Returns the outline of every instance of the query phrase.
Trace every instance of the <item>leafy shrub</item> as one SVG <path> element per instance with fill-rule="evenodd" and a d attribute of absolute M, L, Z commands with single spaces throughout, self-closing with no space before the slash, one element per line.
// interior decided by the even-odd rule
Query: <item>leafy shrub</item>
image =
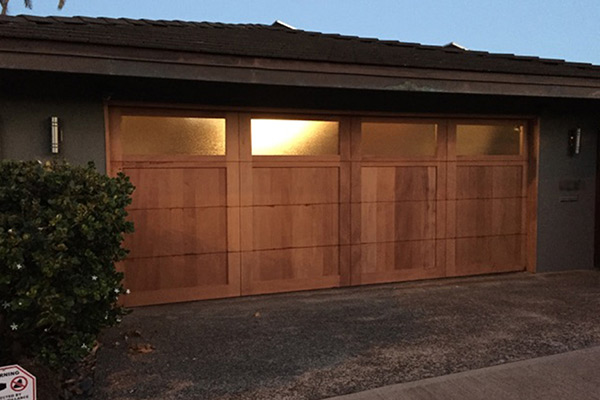
<path fill-rule="evenodd" d="M 114 263 L 124 258 L 128 252 L 120 246 L 126 233 L 133 232 L 133 224 L 127 221 L 125 207 L 132 202 L 130 196 L 134 189 L 128 178 L 121 174 L 115 179 L 98 173 L 92 163 L 85 167 L 72 166 L 63 161 L 41 162 L 1 161 L 0 166 L 0 361 L 15 362 L 21 357 L 34 358 L 50 366 L 67 366 L 88 353 L 101 329 L 116 324 L 125 312 L 117 303 L 118 296 L 123 293 L 122 274 L 115 271 Z"/>

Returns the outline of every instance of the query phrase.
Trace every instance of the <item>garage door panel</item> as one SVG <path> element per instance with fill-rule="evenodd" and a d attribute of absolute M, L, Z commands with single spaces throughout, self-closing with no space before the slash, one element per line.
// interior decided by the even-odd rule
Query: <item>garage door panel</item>
<path fill-rule="evenodd" d="M 524 207 L 523 209 L 524 199 L 522 198 L 506 198 L 502 199 L 492 199 L 492 235 L 503 235 L 519 233 L 524 233 L 522 222 L 524 218 L 523 213 Z"/>
<path fill-rule="evenodd" d="M 505 269 L 512 270 L 514 269 L 519 270 L 524 269 L 525 265 L 525 256 L 522 245 L 525 239 L 525 235 L 502 235 L 502 236 L 491 237 L 492 259 L 494 267 L 494 272 L 504 271 Z"/>
<path fill-rule="evenodd" d="M 505 198 L 503 199 L 490 199 L 456 200 L 456 237 L 463 237 L 501 235 L 522 233 L 523 205 L 523 198 Z"/>
<path fill-rule="evenodd" d="M 492 202 L 485 200 L 458 200 L 455 202 L 456 210 L 456 237 L 468 237 L 492 234 Z"/>
<path fill-rule="evenodd" d="M 226 206 L 226 168 L 157 168 L 133 169 L 124 169 L 124 173 L 128 175 L 136 188 L 132 197 L 132 203 L 129 210 L 142 209 L 196 207 Z"/>
<path fill-rule="evenodd" d="M 247 293 L 262 293 L 284 291 L 288 289 L 293 290 L 309 289 L 311 284 L 317 287 L 331 287 L 333 283 L 339 284 L 340 246 L 325 246 L 308 248 L 271 250 L 247 252 L 242 253 L 243 290 Z"/>
<path fill-rule="evenodd" d="M 164 257 L 157 257 L 145 259 L 129 259 L 125 261 L 124 267 L 127 278 L 127 286 L 132 292 L 194 287 L 199 286 L 226 285 L 228 281 L 227 253 L 216 253 L 218 254 L 195 255 Z"/>
<path fill-rule="evenodd" d="M 462 238 L 456 239 L 456 271 L 457 275 L 464 275 L 486 273 L 524 270 L 524 255 L 522 252 L 522 242 L 524 239 L 524 235 L 506 235 L 504 236 L 481 237 L 475 238 Z"/>
<path fill-rule="evenodd" d="M 152 257 L 172 255 L 197 254 L 216 252 L 223 252 L 227 250 L 227 209 L 223 207 L 215 207 L 213 208 L 159 209 L 133 210 L 129 212 L 130 218 L 134 223 L 136 232 L 126 237 L 124 246 L 130 249 L 130 257 L 134 258 L 143 257 Z"/>
<path fill-rule="evenodd" d="M 387 201 L 395 201 L 395 177 L 396 171 L 395 167 L 363 167 L 361 170 L 361 201 L 364 203 L 368 202 Z"/>
<path fill-rule="evenodd" d="M 362 191 L 362 202 L 410 201 L 435 199 L 437 187 L 437 168 L 430 166 L 421 167 L 409 166 L 401 167 L 363 167 L 361 179 Z"/>
<path fill-rule="evenodd" d="M 410 200 L 414 201 L 419 200 L 432 200 L 436 198 L 437 182 L 436 167 L 396 167 L 395 186 L 395 201 Z"/>
<path fill-rule="evenodd" d="M 362 244 L 361 272 L 367 273 L 390 272 L 395 270 L 418 269 L 434 269 L 438 266 L 436 254 L 438 241 L 434 240 L 418 240 L 414 241 L 410 241 L 383 243 Z"/>
<path fill-rule="evenodd" d="M 135 306 L 216 298 L 236 296 L 240 295 L 239 253 L 219 254 L 206 255 L 169 257 L 150 259 L 127 260 L 120 268 L 126 273 L 124 285 L 131 290 L 130 294 L 121 298 L 125 306 Z"/>
<path fill-rule="evenodd" d="M 353 284 L 381 283 L 433 278 L 445 277 L 445 240 L 427 240 L 425 241 L 414 241 L 387 243 L 364 244 L 360 246 L 360 270 L 354 273 L 352 279 Z"/>
<path fill-rule="evenodd" d="M 361 212 L 362 242 L 367 243 L 383 242 L 403 240 L 430 239 L 435 238 L 436 232 L 436 201 L 428 201 L 426 202 L 404 202 L 382 203 L 363 203 Z"/>
<path fill-rule="evenodd" d="M 290 167 L 270 168 L 253 168 L 253 202 L 254 206 L 263 205 L 289 205 L 312 204 L 324 204 L 339 203 L 339 168 L 327 167 L 320 168 L 310 167 Z"/>
<path fill-rule="evenodd" d="M 489 198 L 493 197 L 493 171 L 491 167 L 481 166 L 458 166 L 456 169 L 457 178 L 456 176 L 456 199 L 474 199 Z"/>
<path fill-rule="evenodd" d="M 492 167 L 493 171 L 493 197 L 497 198 L 512 197 L 525 197 L 525 188 L 523 187 L 524 179 L 524 166 L 508 166 L 496 166 Z"/>
<path fill-rule="evenodd" d="M 359 268 L 354 270 L 352 277 L 352 284 L 384 282 L 415 279 L 443 274 L 445 246 L 442 242 L 436 241 L 437 232 L 443 234 L 445 215 L 437 210 L 442 203 L 438 189 L 441 168 L 437 165 L 424 165 L 412 164 L 408 161 L 402 161 L 402 165 L 366 166 L 361 167 L 361 188 L 360 225 Z M 387 160 L 387 164 L 395 163 Z"/>
<path fill-rule="evenodd" d="M 295 247 L 304 247 L 330 245 L 337 245 L 339 241 L 339 204 L 319 204 L 318 205 L 266 206 L 254 207 L 252 212 L 253 228 L 253 249 L 258 250 Z"/>
<path fill-rule="evenodd" d="M 519 165 L 508 165 L 504 166 L 500 165 L 458 165 L 456 168 L 456 199 L 463 199 L 505 198 L 514 197 L 523 197 L 523 166 Z"/>

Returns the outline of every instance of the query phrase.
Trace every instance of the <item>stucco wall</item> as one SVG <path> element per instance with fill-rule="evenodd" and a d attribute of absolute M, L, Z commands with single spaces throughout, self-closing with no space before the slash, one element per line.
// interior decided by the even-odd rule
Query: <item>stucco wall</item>
<path fill-rule="evenodd" d="M 539 272 L 594 268 L 594 242 L 595 226 L 597 134 L 600 128 L 600 119 L 592 114 L 576 113 L 568 109 L 543 112 L 541 117 L 540 152 L 539 156 L 538 209 L 538 238 L 537 255 Z M 579 126 L 582 130 L 581 154 L 570 158 L 567 149 L 568 131 Z M 579 190 L 563 190 L 573 183 L 579 184 Z"/>
<path fill-rule="evenodd" d="M 42 160 L 51 158 L 49 116 L 61 117 L 64 139 L 61 156 L 73 163 L 82 164 L 92 160 L 100 171 L 105 171 L 104 119 L 102 98 L 94 88 L 83 86 L 75 87 L 55 79 L 33 79 L 29 81 L 21 75 L 0 75 L 0 157 L 7 159 L 37 159 Z"/>

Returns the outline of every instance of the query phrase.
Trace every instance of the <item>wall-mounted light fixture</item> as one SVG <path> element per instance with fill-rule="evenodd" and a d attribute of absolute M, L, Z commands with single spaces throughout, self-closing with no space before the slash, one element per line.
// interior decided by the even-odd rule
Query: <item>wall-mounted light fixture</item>
<path fill-rule="evenodd" d="M 60 125 L 60 121 L 58 117 L 52 116 L 50 119 L 51 143 L 51 154 L 59 154 L 61 149 L 60 149 L 62 141 L 62 129 Z"/>
<path fill-rule="evenodd" d="M 572 157 L 576 155 L 579 155 L 581 148 L 581 128 L 577 128 L 569 131 L 568 142 L 568 147 L 569 155 Z"/>

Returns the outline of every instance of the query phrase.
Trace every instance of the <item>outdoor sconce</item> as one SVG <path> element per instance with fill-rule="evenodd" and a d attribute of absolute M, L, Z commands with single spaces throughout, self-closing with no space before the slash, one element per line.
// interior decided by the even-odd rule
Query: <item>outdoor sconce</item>
<path fill-rule="evenodd" d="M 569 131 L 568 147 L 569 155 L 572 157 L 576 155 L 579 155 L 580 151 L 581 143 L 581 128 L 577 128 Z"/>
<path fill-rule="evenodd" d="M 59 154 L 62 141 L 62 130 L 60 125 L 60 121 L 58 117 L 52 116 L 50 119 L 51 141 L 51 154 Z"/>

